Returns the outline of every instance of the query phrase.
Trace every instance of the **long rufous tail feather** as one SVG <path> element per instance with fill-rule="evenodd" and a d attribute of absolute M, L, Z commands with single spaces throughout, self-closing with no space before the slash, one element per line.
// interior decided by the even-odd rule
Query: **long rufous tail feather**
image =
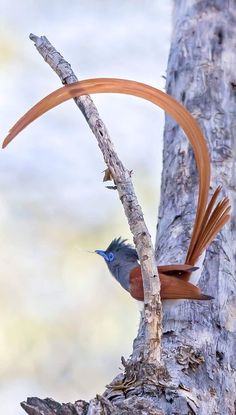
<path fill-rule="evenodd" d="M 186 258 L 186 263 L 188 264 L 195 265 L 198 259 L 217 234 L 227 222 L 229 220 L 231 207 L 228 197 L 223 198 L 215 207 L 216 200 L 220 193 L 221 187 L 219 186 L 215 191 L 211 199 L 205 212 L 201 226 L 194 245 L 190 241 L 190 243 Z"/>
<path fill-rule="evenodd" d="M 193 148 L 199 175 L 199 187 L 198 202 L 196 216 L 192 234 L 192 244 L 194 245 L 196 241 L 196 236 L 199 232 L 206 207 L 209 189 L 210 177 L 210 161 L 206 141 L 196 121 L 192 116 L 182 105 L 169 95 L 159 90 L 148 85 L 133 81 L 121 79 L 107 78 L 98 78 L 78 82 L 63 87 L 53 92 L 39 102 L 26 113 L 11 129 L 3 143 L 3 148 L 7 146 L 13 138 L 34 120 L 46 112 L 69 99 L 93 93 L 120 93 L 140 97 L 152 102 L 163 109 L 172 116 L 183 129 L 187 136 Z"/>

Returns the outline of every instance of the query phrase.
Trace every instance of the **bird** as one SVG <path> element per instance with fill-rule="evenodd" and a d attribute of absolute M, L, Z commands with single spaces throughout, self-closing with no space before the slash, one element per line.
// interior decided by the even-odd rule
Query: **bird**
<path fill-rule="evenodd" d="M 207 144 L 205 139 L 197 122 L 183 105 L 169 95 L 149 85 L 130 80 L 111 78 L 96 78 L 81 81 L 59 88 L 41 100 L 22 116 L 10 130 L 3 142 L 3 149 L 26 127 L 32 122 L 46 112 L 69 99 L 93 93 L 118 93 L 132 95 L 145 99 L 160 107 L 173 117 L 182 128 L 190 142 L 194 153 L 199 177 L 199 187 L 197 208 L 190 241 L 185 260 L 183 264 L 178 264 L 159 266 L 161 285 L 161 297 L 181 298 L 206 299 L 211 298 L 201 293 L 198 288 L 189 282 L 192 272 L 196 271 L 196 265 L 202 256 L 207 247 L 230 218 L 230 206 L 229 197 L 224 197 L 218 204 L 216 201 L 222 189 L 218 185 L 208 203 L 210 188 L 210 175 L 211 167 Z M 131 296 L 143 298 L 142 289 L 142 279 L 137 256 L 133 247 L 118 238 L 113 241 L 105 251 L 97 250 L 104 258 L 109 268 L 116 279 L 115 266 L 119 257 L 123 264 L 122 268 L 127 266 L 127 274 L 122 271 L 121 284 L 126 290 L 130 290 Z M 138 288 L 135 292 L 135 283 Z M 128 284 L 128 275 L 130 279 Z M 126 254 L 130 253 L 131 257 Z"/>
<path fill-rule="evenodd" d="M 210 300 L 215 298 L 209 295 L 201 293 L 200 289 L 190 281 L 193 272 L 198 270 L 198 266 L 194 266 L 212 241 L 230 217 L 229 213 L 230 209 L 229 200 L 227 197 L 223 199 L 214 206 L 217 198 L 221 190 L 221 186 L 218 186 L 211 199 L 205 212 L 195 243 L 193 244 L 194 239 L 192 235 L 186 256 L 185 263 L 181 264 L 158 265 L 157 268 L 160 280 L 160 294 L 161 300 L 175 300 L 179 299 L 202 300 Z M 126 243 L 126 240 L 119 237 L 112 241 L 106 250 L 95 250 L 97 254 L 103 257 L 111 273 L 124 289 L 128 291 L 133 298 L 139 301 L 144 301 L 144 295 L 142 275 L 137 252 L 133 246 Z"/>
<path fill-rule="evenodd" d="M 127 240 L 120 237 L 113 240 L 112 241 L 106 250 L 96 250 L 95 252 L 102 257 L 103 257 L 110 272 L 125 290 L 128 291 L 133 298 L 139 301 L 144 301 L 144 294 L 141 270 L 138 260 L 138 255 L 136 250 L 133 246 L 126 242 Z M 157 267 L 160 280 L 160 294 L 161 300 L 174 299 L 208 300 L 213 299 L 213 297 L 202 293 L 199 288 L 187 281 L 181 280 L 181 278 L 186 272 L 190 273 L 198 269 L 197 268 L 186 264 L 175 264 L 171 265 L 161 265 Z"/>

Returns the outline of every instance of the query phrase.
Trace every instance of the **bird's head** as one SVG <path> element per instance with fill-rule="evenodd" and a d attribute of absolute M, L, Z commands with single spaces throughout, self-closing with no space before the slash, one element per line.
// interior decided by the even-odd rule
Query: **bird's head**
<path fill-rule="evenodd" d="M 103 257 L 111 273 L 121 284 L 125 289 L 128 289 L 129 283 L 129 272 L 138 265 L 138 256 L 136 251 L 134 247 L 126 242 L 127 240 L 123 239 L 120 237 L 113 240 L 110 244 L 106 250 L 96 250 L 95 252 L 99 255 Z"/>

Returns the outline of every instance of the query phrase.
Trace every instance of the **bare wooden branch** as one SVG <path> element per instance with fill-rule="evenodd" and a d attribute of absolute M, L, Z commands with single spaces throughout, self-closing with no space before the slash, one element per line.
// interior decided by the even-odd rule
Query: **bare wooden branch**
<path fill-rule="evenodd" d="M 139 257 L 142 271 L 145 300 L 144 311 L 143 316 L 144 322 L 141 321 L 142 330 L 138 330 L 140 335 L 134 343 L 134 348 L 132 356 L 133 361 L 142 359 L 146 362 L 153 364 L 160 362 L 161 332 L 161 315 L 160 284 L 157 271 L 153 248 L 149 232 L 144 220 L 142 211 L 135 194 L 129 170 L 126 169 L 116 153 L 107 129 L 100 117 L 97 109 L 90 96 L 86 95 L 75 99 L 76 104 L 82 112 L 87 122 L 95 136 L 104 158 L 118 191 L 120 199 L 123 205 L 125 212 Z M 51 44 L 45 36 L 39 37 L 31 34 L 29 39 L 33 40 L 38 51 L 44 59 L 57 74 L 60 78 L 63 84 L 70 84 L 76 82 L 77 78 L 72 70 L 70 65 Z"/>

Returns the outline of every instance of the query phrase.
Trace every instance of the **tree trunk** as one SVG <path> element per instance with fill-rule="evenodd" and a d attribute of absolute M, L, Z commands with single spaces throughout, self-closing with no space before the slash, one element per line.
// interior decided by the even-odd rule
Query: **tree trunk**
<path fill-rule="evenodd" d="M 166 414 L 187 414 L 190 409 L 196 414 L 234 414 L 236 405 L 236 391 L 235 380 L 236 321 L 235 296 L 236 289 L 235 272 L 235 244 L 232 239 L 235 235 L 235 222 L 232 221 L 209 247 L 205 258 L 200 284 L 204 291 L 215 297 L 213 302 L 180 302 L 177 306 L 172 303 L 164 306 L 163 337 L 162 344 L 163 356 L 174 386 L 173 392 L 165 390 L 160 401 L 160 406 Z M 221 183 L 225 193 L 231 197 L 232 205 L 235 206 L 235 146 L 234 133 L 236 110 L 236 78 L 235 74 L 236 60 L 236 1 L 212 1 L 180 0 L 175 4 L 173 36 L 169 58 L 167 77 L 167 92 L 185 105 L 198 120 L 208 141 L 212 164 L 212 190 Z M 195 210 L 197 190 L 197 180 L 195 163 L 191 149 L 182 132 L 170 118 L 166 117 L 164 137 L 164 148 L 161 201 L 157 237 L 156 254 L 160 263 L 169 263 L 177 261 L 184 261 Z"/>
<path fill-rule="evenodd" d="M 110 385 L 102 397 L 98 396 L 88 404 L 84 401 L 63 405 L 48 399 L 29 398 L 22 406 L 28 414 L 59 415 L 126 414 L 172 415 L 177 414 L 235 414 L 235 369 L 236 363 L 234 355 L 236 348 L 234 294 L 236 290 L 234 246 L 232 241 L 236 223 L 232 221 L 211 245 L 204 259 L 204 265 L 200 283 L 205 291 L 216 298 L 210 302 L 196 302 L 192 301 L 166 302 L 164 306 L 162 353 L 161 367 L 128 364 L 123 361 L 125 368 L 125 376 L 121 375 Z M 236 65 L 234 52 L 236 44 L 236 1 L 216 0 L 178 0 L 174 12 L 174 28 L 167 73 L 167 92 L 181 101 L 198 120 L 208 140 L 212 159 L 212 190 L 221 183 L 225 192 L 230 196 L 235 207 L 234 189 L 235 169 L 233 134 L 236 112 L 236 79 L 234 72 Z M 164 136 L 164 152 L 161 202 L 157 235 L 156 254 L 159 263 L 169 263 L 184 262 L 196 208 L 196 200 L 198 181 L 193 154 L 183 133 L 173 120 L 167 117 Z"/>

